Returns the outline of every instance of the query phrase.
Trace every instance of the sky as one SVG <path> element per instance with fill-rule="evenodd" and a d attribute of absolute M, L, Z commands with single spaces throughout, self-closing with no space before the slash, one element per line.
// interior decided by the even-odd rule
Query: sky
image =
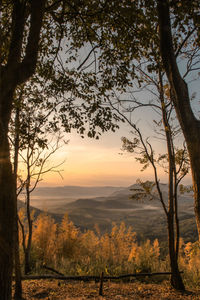
<path fill-rule="evenodd" d="M 107 185 L 116 186 L 128 186 L 134 183 L 139 178 L 143 180 L 154 180 L 154 176 L 152 167 L 147 168 L 145 171 L 141 172 L 141 165 L 135 159 L 133 155 L 121 151 L 122 144 L 121 139 L 122 136 L 131 137 L 130 133 L 131 129 L 127 124 L 121 124 L 120 129 L 115 132 L 109 132 L 102 134 L 101 138 L 97 140 L 86 138 L 82 139 L 77 133 L 73 132 L 64 136 L 65 140 L 69 140 L 69 143 L 57 151 L 53 159 L 54 165 L 64 161 L 60 168 L 62 177 L 57 173 L 49 173 L 45 175 L 39 186 L 61 186 L 70 185 L 93 186 L 103 186 Z M 144 137 L 149 137 L 155 151 L 159 154 L 166 153 L 166 143 L 157 136 L 153 129 L 153 124 L 152 120 L 156 118 L 155 112 L 148 108 L 142 108 L 133 115 L 134 121 L 141 130 Z M 196 104 L 194 111 L 198 113 L 200 95 L 199 94 L 199 81 L 194 80 L 198 71 L 185 80 L 189 83 L 190 94 L 196 91 L 197 95 Z M 161 182 L 167 183 L 167 174 L 159 167 L 159 178 Z M 138 96 L 145 101 L 152 99 L 152 93 L 143 92 Z M 186 64 L 182 61 L 178 62 L 182 76 L 185 72 Z M 191 184 L 191 175 L 189 174 L 183 181 L 184 184 Z M 85 52 L 81 53 L 83 60 L 87 55 L 88 50 L 86 46 Z M 199 78 L 199 72 L 197 77 Z"/>
<path fill-rule="evenodd" d="M 61 162 L 65 161 L 60 168 L 62 177 L 57 173 L 50 173 L 45 175 L 40 183 L 40 186 L 63 186 L 68 185 L 91 186 L 130 186 L 139 178 L 143 180 L 153 180 L 153 169 L 150 167 L 141 173 L 141 166 L 135 159 L 133 154 L 123 152 L 121 148 L 122 146 L 121 137 L 124 136 L 131 137 L 130 130 L 132 129 L 127 125 L 123 123 L 119 130 L 114 133 L 110 132 L 103 134 L 99 140 L 97 140 L 86 138 L 81 138 L 77 133 L 66 134 L 65 139 L 69 140 L 68 144 L 57 151 L 51 163 L 59 164 Z M 152 142 L 159 153 L 165 152 L 165 142 L 154 137 L 150 137 Z M 146 120 L 140 120 L 139 123 L 143 129 L 143 132 L 148 135 L 151 130 L 151 126 L 146 115 Z M 160 182 L 167 182 L 167 174 L 160 169 L 159 170 Z M 184 182 L 186 184 L 190 184 L 191 182 L 190 176 L 188 176 Z"/>
<path fill-rule="evenodd" d="M 123 186 L 127 187 L 135 183 L 137 179 L 154 181 L 154 174 L 151 166 L 142 172 L 142 167 L 135 159 L 134 155 L 122 151 L 122 144 L 121 137 L 124 136 L 129 138 L 133 138 L 133 136 L 130 132 L 132 128 L 126 123 L 120 123 L 120 129 L 115 132 L 109 132 L 103 133 L 99 140 L 87 138 L 88 137 L 82 138 L 75 131 L 64 135 L 64 141 L 69 140 L 69 142 L 59 149 L 50 160 L 49 167 L 63 163 L 59 168 L 61 176 L 56 172 L 48 173 L 43 176 L 43 180 L 39 184 L 39 186 L 64 186 L 68 185 L 89 186 Z M 159 120 L 160 118 L 151 108 L 143 107 L 136 111 L 131 117 L 134 122 L 140 129 L 144 138 L 148 137 L 156 153 L 161 154 L 166 153 L 166 142 L 154 131 L 155 127 L 154 123 L 151 121 L 154 119 Z M 158 168 L 159 180 L 163 183 L 167 183 L 168 179 L 168 175 L 160 168 Z M 191 176 L 189 173 L 182 182 L 184 184 L 191 184 Z M 198 97 L 196 107 L 198 112 L 199 102 Z M 182 144 L 182 140 L 181 137 L 179 143 Z M 192 90 L 195 90 L 194 86 Z"/>
<path fill-rule="evenodd" d="M 51 163 L 58 164 L 64 161 L 64 162 L 60 168 L 62 177 L 57 173 L 49 173 L 45 175 L 40 183 L 40 186 L 63 186 L 68 185 L 91 186 L 129 186 L 135 183 L 137 179 L 154 181 L 154 174 L 151 166 L 142 172 L 141 170 L 142 166 L 136 161 L 134 155 L 122 151 L 122 144 L 121 137 L 124 136 L 129 138 L 133 138 L 133 136 L 130 132 L 132 128 L 127 123 L 122 123 L 119 130 L 115 132 L 109 132 L 102 134 L 99 140 L 91 139 L 85 137 L 83 140 L 77 133 L 73 132 L 64 136 L 64 140 L 69 140 L 68 144 L 64 146 L 56 152 L 54 157 Z M 157 154 L 161 154 L 166 153 L 166 142 L 160 138 L 154 130 L 155 126 L 152 120 L 155 119 L 160 119 L 152 109 L 143 107 L 143 108 L 136 111 L 131 117 L 141 130 L 143 137 L 150 137 L 149 141 L 153 144 L 153 148 Z M 167 183 L 168 179 L 168 175 L 160 168 L 158 168 L 159 178 L 160 182 Z M 189 173 L 182 182 L 184 184 L 191 184 L 191 176 Z M 182 139 L 180 139 L 180 146 L 182 143 Z"/>
<path fill-rule="evenodd" d="M 87 138 L 88 137 L 82 138 L 74 131 L 69 134 L 65 133 L 64 136 L 64 141 L 69 140 L 69 142 L 56 151 L 56 153 L 50 159 L 50 160 L 46 168 L 62 164 L 58 169 L 61 173 L 55 172 L 49 172 L 43 176 L 43 180 L 39 182 L 39 186 L 64 186 L 68 185 L 91 186 L 129 186 L 135 183 L 137 179 L 154 181 L 154 177 L 153 170 L 151 166 L 141 173 L 142 166 L 136 161 L 134 155 L 122 151 L 122 143 L 121 138 L 124 136 L 129 138 L 133 138 L 133 135 L 129 132 L 133 129 L 126 123 L 119 124 L 120 129 L 115 132 L 107 132 L 102 134 L 99 140 Z M 154 131 L 153 119 L 160 119 L 152 109 L 153 108 L 143 107 L 131 114 L 131 120 L 135 122 L 140 129 L 144 138 L 149 137 L 155 151 L 159 154 L 166 153 L 166 144 Z M 167 183 L 167 174 L 163 172 L 160 167 L 159 172 L 160 182 Z M 148 93 L 140 95 L 145 101 L 150 100 Z M 187 184 L 191 182 L 189 176 L 185 181 Z M 21 174 L 25 172 L 22 167 Z"/>
<path fill-rule="evenodd" d="M 82 139 L 77 133 L 73 132 L 64 136 L 64 140 L 69 140 L 69 143 L 58 150 L 50 163 L 57 164 L 64 162 L 60 168 L 62 177 L 57 173 L 47 173 L 39 184 L 41 186 L 62 186 L 69 185 L 92 186 L 128 186 L 134 183 L 139 178 L 143 180 L 154 180 L 153 170 L 151 166 L 141 173 L 141 165 L 135 159 L 133 155 L 126 153 L 121 150 L 122 145 L 121 136 L 133 137 L 130 133 L 131 129 L 129 125 L 125 124 L 121 124 L 120 129 L 115 132 L 108 132 L 103 134 L 99 140 L 86 138 Z M 149 137 L 155 151 L 158 154 L 166 153 L 166 142 L 160 139 L 155 132 L 152 120 L 159 118 L 152 109 L 143 107 L 137 111 L 132 116 L 133 120 L 141 130 L 144 137 Z M 189 84 L 190 94 L 196 91 L 196 102 L 192 102 L 193 108 L 197 117 L 199 109 L 199 80 L 197 81 L 192 77 L 188 79 Z M 160 182 L 167 183 L 168 177 L 161 168 L 158 168 Z M 152 99 L 152 93 L 143 92 L 138 96 L 146 101 Z M 184 184 L 191 184 L 191 175 L 189 174 L 183 181 Z M 184 65 L 181 63 L 181 71 L 184 75 Z"/>
<path fill-rule="evenodd" d="M 72 185 L 95 186 L 111 185 L 114 186 L 127 186 L 133 184 L 136 179 L 140 177 L 139 165 L 136 166 L 135 160 L 133 156 L 126 154 L 121 154 L 121 136 L 126 133 L 122 129 L 115 133 L 106 133 L 98 140 L 93 140 L 86 138 L 82 139 L 76 133 L 69 135 L 69 143 L 62 148 L 56 155 L 57 162 L 65 160 L 64 164 L 61 166 L 63 179 L 57 173 L 45 175 L 42 185 Z"/>

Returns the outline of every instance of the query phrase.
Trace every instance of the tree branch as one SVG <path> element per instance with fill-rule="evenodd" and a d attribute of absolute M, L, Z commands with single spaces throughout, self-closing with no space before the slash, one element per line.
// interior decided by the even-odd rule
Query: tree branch
<path fill-rule="evenodd" d="M 12 32 L 8 58 L 7 67 L 8 71 L 13 72 L 14 72 L 17 66 L 20 62 L 21 56 L 22 47 L 23 39 L 23 34 L 25 25 L 26 17 L 26 12 L 27 8 L 25 3 L 21 1 L 17 0 L 15 0 L 13 5 L 12 18 Z"/>
<path fill-rule="evenodd" d="M 34 1 L 36 0 L 31 0 L 31 4 L 30 25 L 28 40 L 25 52 L 25 56 L 22 62 L 19 66 L 18 71 L 18 77 L 17 75 L 18 80 L 17 83 L 20 84 L 22 83 L 30 77 L 34 72 L 36 66 L 37 60 L 38 51 L 39 47 L 40 33 L 41 28 L 45 10 L 45 6 L 46 0 Z"/>

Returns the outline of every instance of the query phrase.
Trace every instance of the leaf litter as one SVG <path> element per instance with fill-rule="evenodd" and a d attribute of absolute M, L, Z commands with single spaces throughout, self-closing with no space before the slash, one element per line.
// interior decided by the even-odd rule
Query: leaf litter
<path fill-rule="evenodd" d="M 187 291 L 186 293 L 177 292 L 173 289 L 169 287 L 168 283 L 158 284 L 136 282 L 128 283 L 122 283 L 104 282 L 103 287 L 103 296 L 99 296 L 99 283 L 91 282 L 68 282 L 56 280 L 28 280 L 23 282 L 23 295 L 24 299 L 29 300 L 34 300 L 38 299 L 45 300 L 84 300 L 88 299 L 101 300 L 112 300 L 114 299 L 119 300 L 124 299 L 122 300 L 154 299 L 158 300 L 185 299 L 200 299 L 200 290 L 196 290 L 192 292 Z"/>

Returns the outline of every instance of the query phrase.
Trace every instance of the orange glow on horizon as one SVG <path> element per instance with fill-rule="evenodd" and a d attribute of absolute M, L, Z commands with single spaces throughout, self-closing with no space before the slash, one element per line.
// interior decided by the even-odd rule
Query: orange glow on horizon
<path fill-rule="evenodd" d="M 139 178 L 143 180 L 154 180 L 154 174 L 151 166 L 141 173 L 142 166 L 136 161 L 133 155 L 125 153 L 122 156 L 121 145 L 121 138 L 122 134 L 114 134 L 105 134 L 99 141 L 86 139 L 82 139 L 76 135 L 71 137 L 69 143 L 56 152 L 49 162 L 49 166 L 57 165 L 65 160 L 64 164 L 59 167 L 59 170 L 63 170 L 61 173 L 63 178 L 60 177 L 58 173 L 54 172 L 48 173 L 43 176 L 43 180 L 39 184 L 39 186 L 63 186 L 68 185 L 91 186 L 103 186 L 107 185 L 116 186 L 128 186 L 134 184 L 137 179 Z M 168 176 L 160 167 L 159 169 L 159 177 L 161 182 L 167 182 Z M 159 151 L 164 151 L 162 143 L 159 147 Z M 190 176 L 188 176 L 186 180 L 191 182 Z M 26 171 L 22 170 L 22 175 Z"/>

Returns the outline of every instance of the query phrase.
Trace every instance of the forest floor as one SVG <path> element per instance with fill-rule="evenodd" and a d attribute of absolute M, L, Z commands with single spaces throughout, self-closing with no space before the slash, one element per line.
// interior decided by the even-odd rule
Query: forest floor
<path fill-rule="evenodd" d="M 188 291 L 185 293 L 178 292 L 169 287 L 169 282 L 158 284 L 136 282 L 128 283 L 121 283 L 105 282 L 103 285 L 103 296 L 99 296 L 99 283 L 91 282 L 67 282 L 55 280 L 28 280 L 23 282 L 23 293 L 24 299 L 29 300 L 39 299 L 44 300 L 83 300 L 87 299 L 104 300 L 114 300 L 112 299 L 121 300 L 121 299 L 125 300 L 152 299 L 160 300 L 177 299 L 200 299 L 200 290 L 192 291 Z"/>

